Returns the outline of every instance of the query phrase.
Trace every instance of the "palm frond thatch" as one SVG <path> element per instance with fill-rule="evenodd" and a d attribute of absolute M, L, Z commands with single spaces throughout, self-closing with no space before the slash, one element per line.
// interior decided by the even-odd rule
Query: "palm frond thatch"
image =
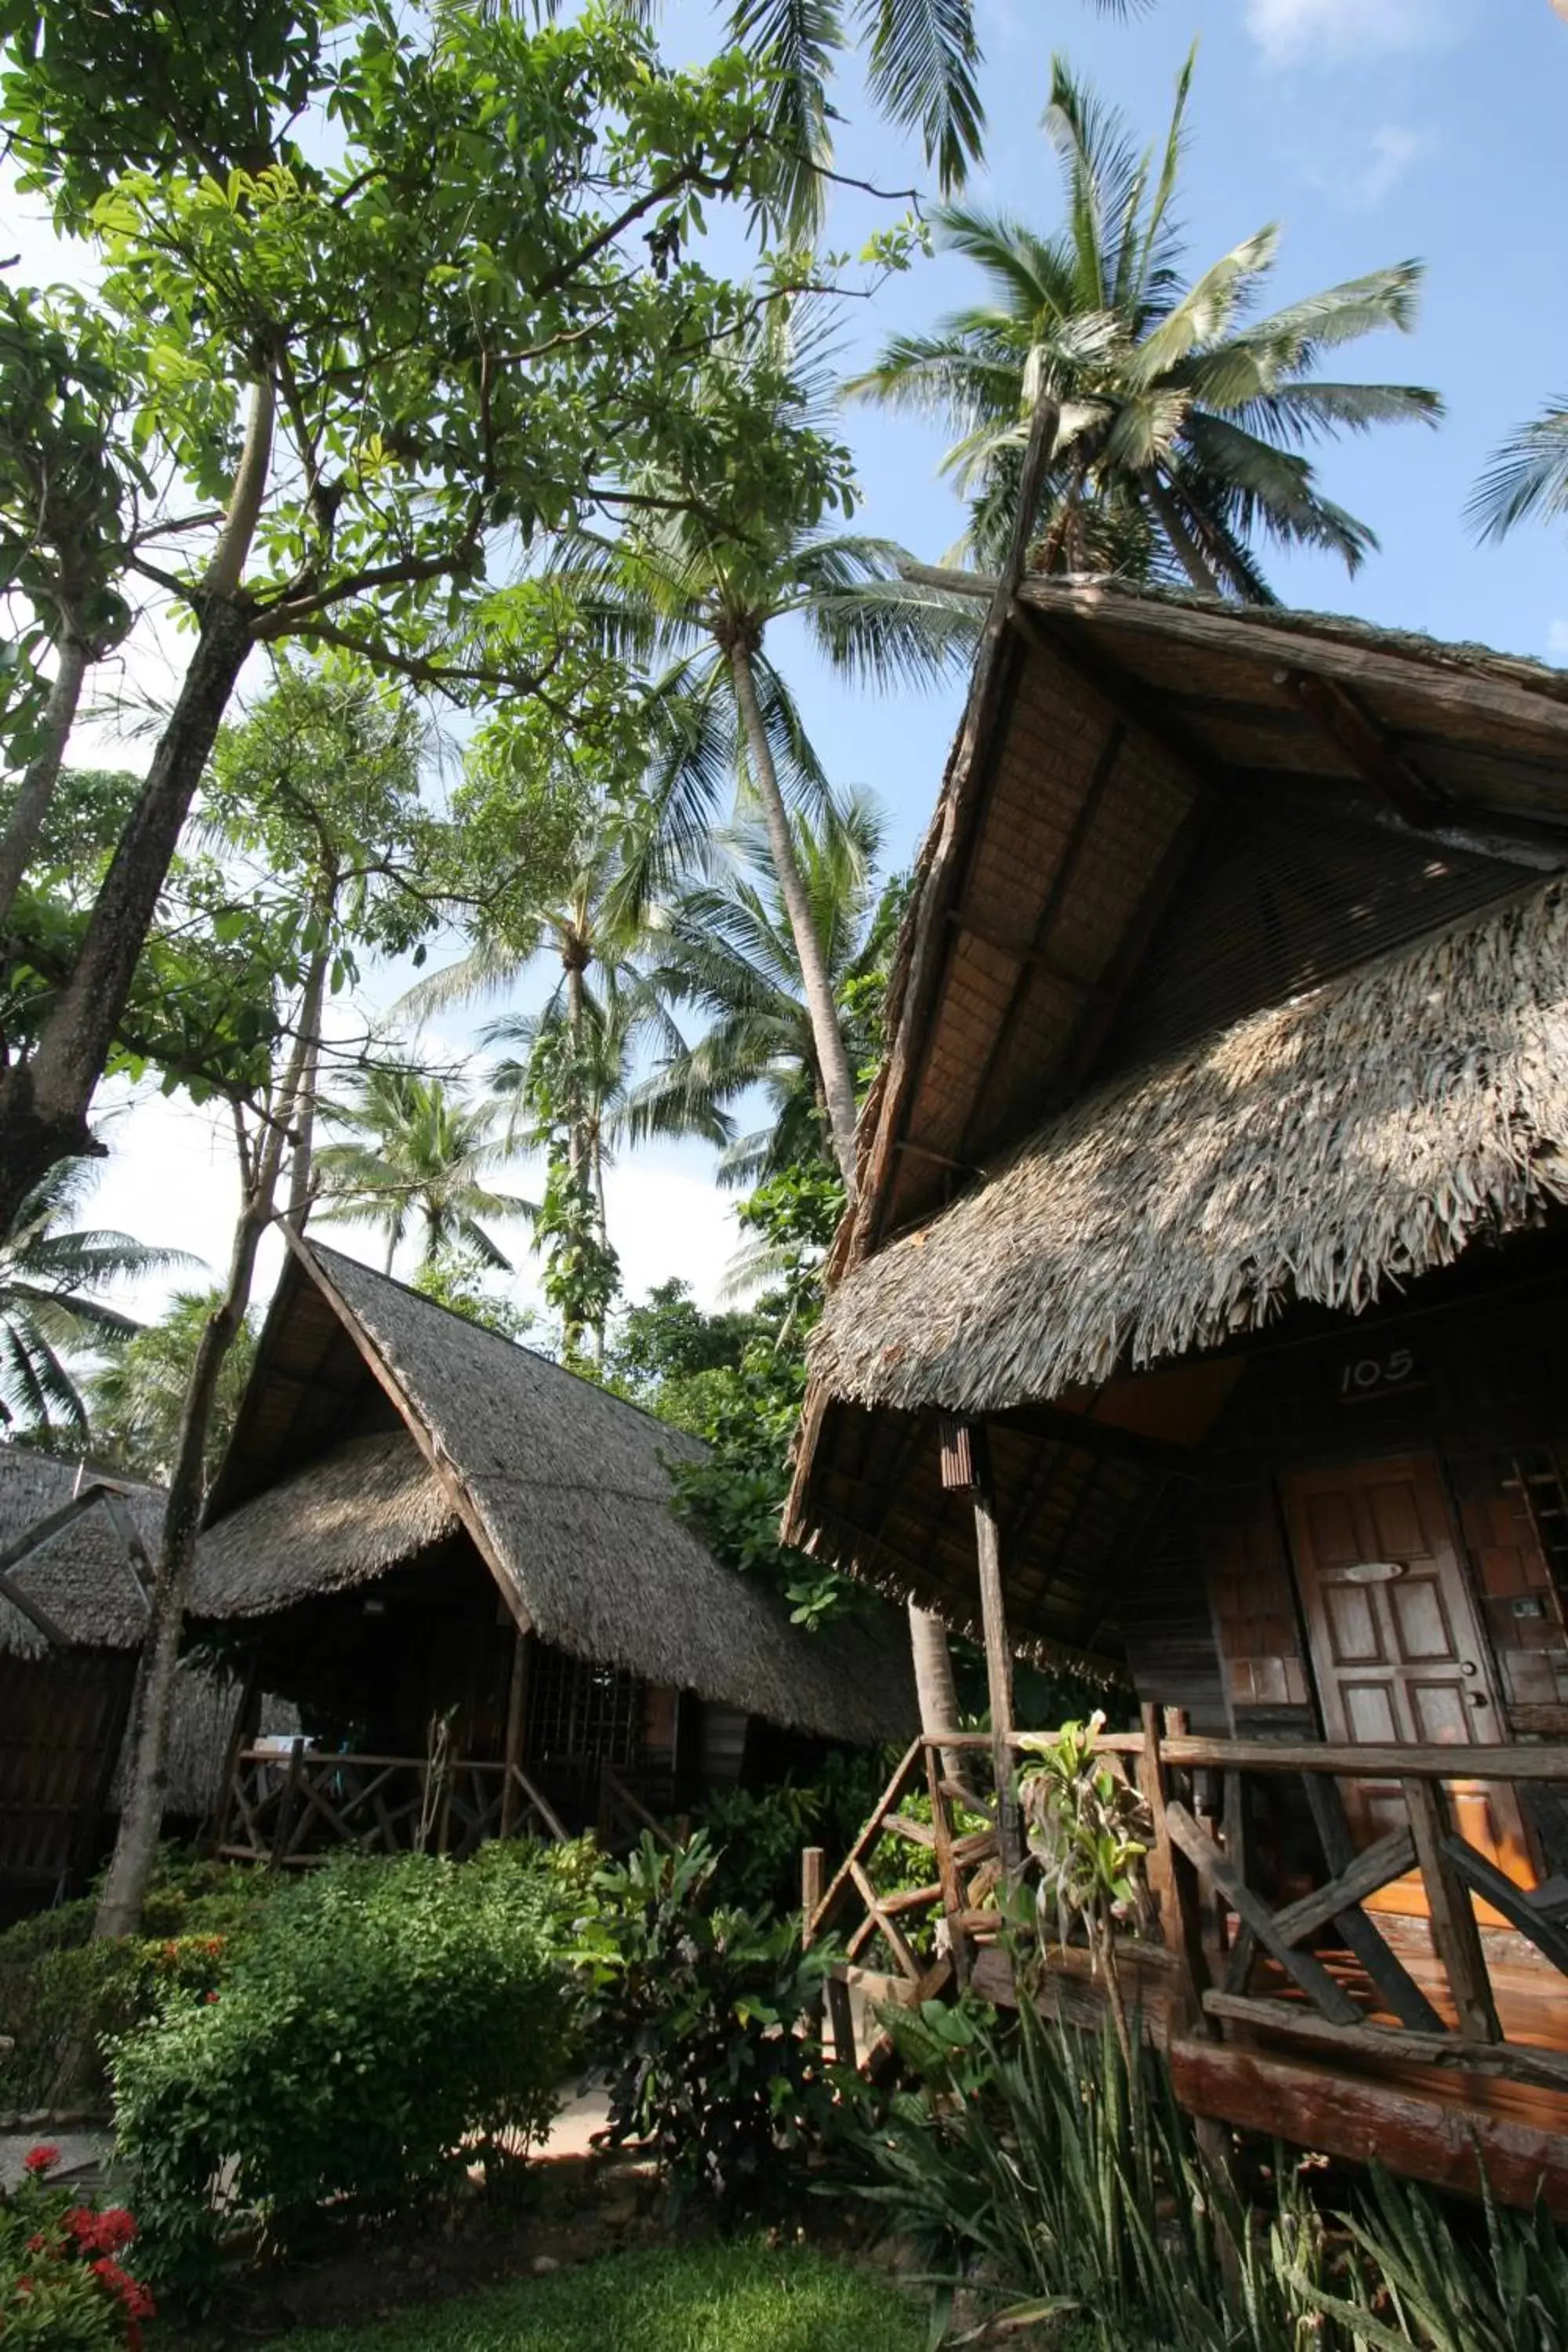
<path fill-rule="evenodd" d="M 1395 1283 L 1452 1262 L 1480 1234 L 1521 1229 L 1568 1197 L 1568 885 L 1556 878 L 1522 898 L 1237 1023 L 1221 1034 L 1089 1097 L 1043 1130 L 983 1187 L 845 1276 L 814 1339 L 813 1371 L 829 1393 L 868 1403 L 994 1412 L 1209 1345 L 1265 1323 L 1294 1299 L 1355 1313 Z"/>

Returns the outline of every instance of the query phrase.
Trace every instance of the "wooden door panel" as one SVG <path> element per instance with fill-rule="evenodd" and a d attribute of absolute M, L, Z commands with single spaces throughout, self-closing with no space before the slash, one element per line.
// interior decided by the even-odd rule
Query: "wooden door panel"
<path fill-rule="evenodd" d="M 1284 1500 L 1326 1735 L 1349 1743 L 1474 1747 L 1500 1741 L 1508 1736 L 1479 1617 L 1436 1462 L 1422 1456 L 1302 1475 L 1286 1483 Z M 1452 1790 L 1456 1822 L 1482 1853 L 1524 1884 L 1532 1881 L 1517 1801 L 1509 1790 L 1477 1781 L 1460 1784 Z M 1391 1784 L 1346 1785 L 1347 1808 L 1362 1844 L 1404 1823 L 1403 1805 Z M 1419 1878 L 1411 1877 L 1372 1899 L 1382 1908 L 1425 1910 Z"/>

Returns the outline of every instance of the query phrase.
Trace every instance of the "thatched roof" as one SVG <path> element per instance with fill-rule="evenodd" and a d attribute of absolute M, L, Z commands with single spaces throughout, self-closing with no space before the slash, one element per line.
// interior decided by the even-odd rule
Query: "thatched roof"
<path fill-rule="evenodd" d="M 125 1545 L 100 1502 L 83 1511 L 10 1571 L 15 1582 L 66 1634 L 73 1645 L 123 1650 L 139 1648 L 145 1622 L 145 1610 Z M 96 1481 L 108 1476 L 87 1465 L 0 1444 L 0 1553 L 7 1550 Z M 112 1478 L 149 1555 L 154 1558 L 161 1533 L 164 1498 L 161 1490 Z M 50 1645 L 38 1627 L 0 1593 L 0 1650 L 42 1655 Z"/>
<path fill-rule="evenodd" d="M 1452 1262 L 1477 1234 L 1514 1232 L 1568 1197 L 1568 885 L 1554 881 L 1481 921 L 1455 928 L 1291 1002 L 1248 1017 L 1207 1043 L 1091 1095 L 1045 1128 L 996 1174 L 924 1226 L 853 1269 L 836 1289 L 813 1347 L 813 1371 L 832 1393 L 863 1402 L 987 1412 L 1058 1396 L 1260 1326 L 1293 1299 L 1356 1313 L 1396 1283 Z"/>
<path fill-rule="evenodd" d="M 785 1523 L 788 1536 L 842 1565 L 969 1620 L 974 1595 L 973 1533 L 964 1499 L 942 1488 L 936 1454 L 942 1408 L 987 1414 L 1007 1547 L 1011 1622 L 1046 1645 L 1114 1647 L 1117 1578 L 1163 1526 L 1236 1360 L 1198 1370 L 1187 1351 L 1213 1347 L 1300 1299 L 1355 1312 L 1399 1278 L 1447 1264 L 1476 1235 L 1512 1231 L 1564 1196 L 1563 899 L 1549 880 L 1568 869 L 1568 676 L 1542 666 L 1350 622 L 1073 581 L 1029 579 L 991 608 L 964 718 L 921 852 L 889 994 L 889 1050 L 861 1118 L 858 1198 L 837 1239 Z M 1180 1445 L 1141 1442 L 1193 1412 Z M 939 575 L 984 597 L 992 584 Z"/>
<path fill-rule="evenodd" d="M 549 1643 L 792 1727 L 858 1742 L 905 1736 L 914 1723 L 906 1645 L 896 1624 L 869 1622 L 816 1636 L 792 1625 L 783 1602 L 759 1584 L 722 1568 L 670 1508 L 669 1462 L 701 1458 L 701 1445 L 614 1395 L 314 1241 L 294 1244 L 201 1542 L 195 1609 L 197 1619 L 231 1619 L 363 1580 L 462 1526 L 521 1619 Z"/>
<path fill-rule="evenodd" d="M 460 1518 L 445 1489 L 404 1430 L 350 1438 L 208 1529 L 200 1543 L 191 1612 L 199 1619 L 231 1619 L 264 1614 L 306 1596 L 346 1589 L 369 1581 L 457 1532 Z"/>

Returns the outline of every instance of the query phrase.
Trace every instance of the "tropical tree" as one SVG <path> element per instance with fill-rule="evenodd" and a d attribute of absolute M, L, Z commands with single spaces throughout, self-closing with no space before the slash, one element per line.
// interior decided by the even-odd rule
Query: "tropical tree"
<path fill-rule="evenodd" d="M 784 439 L 752 446 L 747 504 L 701 505 L 679 474 L 656 468 L 640 479 L 638 518 L 615 541 L 578 534 L 563 559 L 576 603 L 608 650 L 655 676 L 648 717 L 656 746 L 642 866 L 629 869 L 626 889 L 647 905 L 668 876 L 702 859 L 736 804 L 757 815 L 799 963 L 835 1159 L 852 1199 L 856 1181 L 856 1077 L 838 1020 L 833 984 L 792 830 L 791 805 L 822 813 L 833 799 L 791 688 L 771 653 L 770 631 L 796 620 L 832 668 L 856 683 L 930 688 L 969 664 L 976 628 L 973 603 L 910 582 L 905 552 L 889 541 L 822 531 L 802 508 Z M 829 391 L 822 336 L 800 318 L 775 417 L 798 431 L 805 419 L 826 415 Z M 715 359 L 705 381 L 718 387 L 765 361 L 777 371 L 784 324 L 775 313 L 760 328 L 736 337 Z"/>
<path fill-rule="evenodd" d="M 629 1138 L 699 1133 L 721 1135 L 721 1181 L 751 1184 L 805 1162 L 834 1156 L 825 1084 L 787 908 L 769 865 L 767 842 L 753 824 L 738 838 L 738 862 L 716 879 L 683 891 L 650 935 L 655 946 L 642 982 L 679 1018 L 679 1007 L 690 1007 L 707 1024 L 690 1041 L 677 1033 L 651 1074 L 628 1097 L 623 1124 Z M 853 1064 L 862 1065 L 875 1051 L 871 1020 L 897 919 L 900 894 L 882 888 L 874 874 L 885 828 L 870 799 L 858 795 L 820 826 L 797 811 L 790 820 L 794 850 L 834 995 L 839 1028 Z M 769 1107 L 767 1124 L 738 1137 L 730 1108 L 760 1089 Z"/>
<path fill-rule="evenodd" d="M 1554 403 L 1515 432 L 1500 447 L 1468 502 L 1468 516 L 1483 540 L 1500 540 L 1519 523 L 1531 518 L 1552 522 L 1568 516 L 1568 399 Z"/>
<path fill-rule="evenodd" d="M 1405 420 L 1435 423 L 1443 412 L 1436 394 L 1415 386 L 1329 380 L 1317 373 L 1323 355 L 1381 328 L 1411 329 L 1423 271 L 1404 261 L 1302 299 L 1261 319 L 1251 315 L 1279 255 L 1279 231 L 1265 226 L 1191 279 L 1174 213 L 1194 59 L 1183 68 L 1164 142 L 1139 153 L 1123 123 L 1058 57 L 1044 126 L 1062 165 L 1063 225 L 1043 235 L 1011 215 L 952 205 L 936 215 L 940 244 L 979 265 L 987 298 L 947 319 L 933 333 L 896 337 L 851 391 L 886 405 L 940 418 L 956 436 L 942 464 L 970 507 L 963 553 L 979 565 L 999 564 L 1014 529 L 1031 420 L 1042 397 L 1057 404 L 1060 418 L 1029 525 L 1036 569 L 1184 581 L 1206 593 L 1272 602 L 1256 551 L 1258 539 L 1331 551 L 1353 572 L 1376 541 L 1369 528 L 1323 495 L 1303 446 L 1315 439 Z"/>
<path fill-rule="evenodd" d="M 25 1434 L 68 1435 L 86 1445 L 89 1431 L 89 1409 L 68 1359 L 127 1339 L 140 1328 L 132 1318 L 109 1305 L 100 1294 L 114 1283 L 194 1264 L 184 1252 L 147 1245 L 121 1232 L 83 1227 L 76 1222 L 96 1179 L 96 1170 L 80 1161 L 58 1163 L 27 1197 L 0 1247 L 0 1423 Z"/>
<path fill-rule="evenodd" d="M 89 1375 L 87 1387 L 94 1446 L 110 1462 L 128 1474 L 163 1483 L 170 1478 L 178 1452 L 192 1370 L 205 1328 L 222 1303 L 218 1291 L 177 1290 L 158 1319 L 109 1340 L 101 1365 Z M 254 1360 L 257 1332 L 255 1314 L 247 1313 L 239 1324 L 217 1376 L 205 1439 L 205 1467 L 208 1484 L 226 1449 Z"/>
<path fill-rule="evenodd" d="M 479 1220 L 528 1215 L 528 1202 L 493 1188 L 488 1173 L 511 1151 L 496 1131 L 500 1113 L 495 1102 L 468 1104 L 447 1081 L 404 1064 L 374 1066 L 363 1075 L 353 1101 L 321 1105 L 323 1122 L 346 1130 L 344 1140 L 320 1147 L 316 1155 L 322 1213 L 331 1222 L 369 1224 L 386 1234 L 386 1269 L 390 1273 L 398 1249 L 416 1223 L 419 1230 L 421 1262 L 429 1265 L 447 1247 L 459 1246 L 490 1267 L 510 1272 L 511 1264 Z"/>
<path fill-rule="evenodd" d="M 666 69 L 644 30 L 595 10 L 542 28 L 534 10 L 465 6 L 411 15 L 383 5 L 247 8 L 258 76 L 244 78 L 249 41 L 191 36 L 184 10 L 110 5 L 85 13 L 58 4 L 0 7 L 0 35 L 16 37 L 0 96 L 29 187 L 45 193 L 63 223 L 89 226 L 107 267 L 94 301 L 115 326 L 134 444 L 170 499 L 135 530 L 132 573 L 195 621 L 188 664 L 94 904 L 27 1048 L 0 1069 L 0 1223 L 56 1160 L 91 1150 L 87 1118 L 220 722 L 258 643 L 335 646 L 469 709 L 509 693 L 552 733 L 616 725 L 625 684 L 582 639 L 556 588 L 518 557 L 584 515 L 618 512 L 626 476 L 676 444 L 700 480 L 749 479 L 748 445 L 776 406 L 773 384 L 734 375 L 727 408 L 692 398 L 713 343 L 793 282 L 786 271 L 759 291 L 710 275 L 693 256 L 708 204 L 756 209 L 773 186 L 763 94 L 734 55 L 689 72 Z M 797 436 L 792 456 L 802 497 L 823 511 L 846 470 L 837 448 Z M 130 81 L 105 115 L 108 74 L 94 43 L 124 36 Z M 242 80 L 232 121 L 208 99 Z"/>

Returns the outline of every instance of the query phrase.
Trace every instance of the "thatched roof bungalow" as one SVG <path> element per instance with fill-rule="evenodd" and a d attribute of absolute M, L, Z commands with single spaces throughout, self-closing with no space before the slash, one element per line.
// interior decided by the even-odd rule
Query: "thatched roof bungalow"
<path fill-rule="evenodd" d="M 1541 1781 L 1568 1779 L 1568 1408 L 1560 1357 L 1568 1280 L 1568 676 L 1533 664 L 1342 622 L 1086 583 L 1026 578 L 994 598 L 967 713 L 921 859 L 889 1002 L 889 1050 L 862 1121 L 859 1197 L 837 1241 L 801 1436 L 786 1532 L 835 1561 L 991 1634 L 994 1712 L 1005 1722 L 1008 1642 L 1120 1678 L 1208 1742 L 1407 1751 L 1416 1777 L 1444 1754 L 1542 1742 Z M 1568 1861 L 1568 1814 L 1519 1775 L 1452 1802 L 1463 1882 L 1540 1948 L 1540 1919 L 1517 1895 Z M 1237 1776 L 1229 1836 L 1276 1890 L 1405 1820 L 1392 1782 L 1346 1778 L 1343 1819 L 1262 1806 Z M 1442 1897 L 1403 1860 L 1373 1905 L 1415 1935 L 1462 1934 L 1468 1896 Z M 1223 1998 L 1247 2000 L 1246 1962 Z"/>
<path fill-rule="evenodd" d="M 305 1726 L 329 1745 L 418 1760 L 434 1737 L 489 1769 L 518 1762 L 560 1820 L 593 1818 L 605 1764 L 648 1803 L 789 1758 L 792 1739 L 868 1744 L 910 1735 L 914 1708 L 903 1644 L 879 1612 L 818 1637 L 794 1626 L 777 1596 L 721 1567 L 670 1507 L 670 1463 L 700 1456 L 701 1445 L 634 1406 L 311 1239 L 293 1243 L 201 1539 L 192 1613 L 195 1633 L 246 1655 L 253 1680 L 298 1701 Z"/>
<path fill-rule="evenodd" d="M 20 1447 L 0 1445 L 0 1916 L 45 1906 L 77 1891 L 106 1850 L 119 1801 L 127 1715 L 146 1621 L 145 1591 L 162 1528 L 163 1491 Z M 194 1831 L 217 1802 L 238 1694 L 233 1685 L 193 1668 L 182 1670 L 171 1745 L 168 1811 L 174 1823 Z"/>

